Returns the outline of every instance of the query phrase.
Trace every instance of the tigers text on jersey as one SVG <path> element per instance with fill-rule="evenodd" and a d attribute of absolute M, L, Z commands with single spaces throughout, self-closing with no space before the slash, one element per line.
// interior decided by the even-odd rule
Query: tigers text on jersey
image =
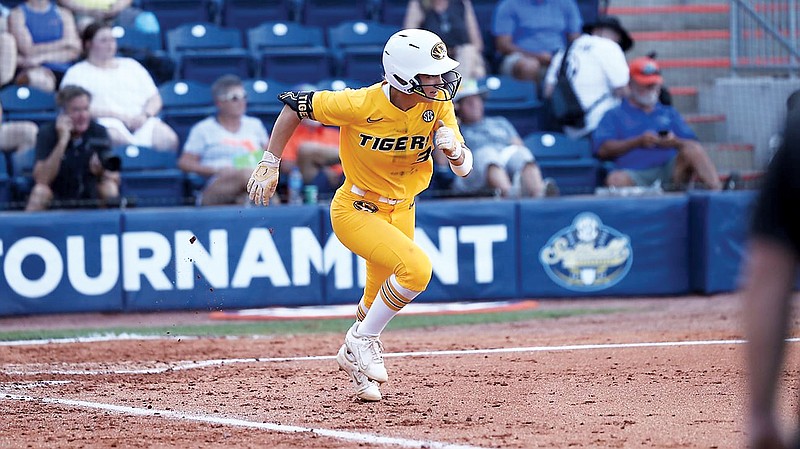
<path fill-rule="evenodd" d="M 347 179 L 356 186 L 389 198 L 401 199 L 412 198 L 429 186 L 433 167 L 432 155 L 434 126 L 440 120 L 455 131 L 457 140 L 464 142 L 457 125 L 452 101 L 421 102 L 407 111 L 402 111 L 391 103 L 382 89 L 382 82 L 365 88 L 351 90 L 315 92 L 312 99 L 313 118 L 323 124 L 340 126 L 340 156 L 344 173 Z"/>

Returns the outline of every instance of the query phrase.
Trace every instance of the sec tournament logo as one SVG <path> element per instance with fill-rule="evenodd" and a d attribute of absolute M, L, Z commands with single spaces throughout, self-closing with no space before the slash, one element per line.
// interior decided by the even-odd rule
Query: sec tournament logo
<path fill-rule="evenodd" d="M 570 290 L 582 292 L 588 292 L 606 289 L 620 282 L 628 273 L 632 264 L 633 256 L 629 237 L 610 227 L 604 226 L 598 216 L 592 213 L 585 212 L 580 214 L 573 220 L 572 225 L 557 232 L 540 251 L 539 258 L 548 276 L 556 283 Z"/>

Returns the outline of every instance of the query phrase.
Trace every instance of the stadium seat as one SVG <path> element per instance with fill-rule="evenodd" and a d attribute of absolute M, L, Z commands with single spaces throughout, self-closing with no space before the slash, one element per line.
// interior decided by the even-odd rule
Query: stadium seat
<path fill-rule="evenodd" d="M 22 204 L 26 201 L 34 185 L 33 174 L 33 168 L 36 162 L 36 152 L 34 148 L 28 151 L 16 152 L 9 155 L 11 193 L 12 201 Z"/>
<path fill-rule="evenodd" d="M 317 90 L 323 90 L 338 91 L 347 88 L 355 89 L 367 86 L 370 84 L 355 80 L 339 78 L 327 78 L 316 83 Z"/>
<path fill-rule="evenodd" d="M 592 23 L 596 21 L 600 13 L 601 5 L 600 6 L 601 0 L 577 0 L 577 4 L 579 8 L 582 17 L 583 23 Z M 607 9 L 609 1 L 607 0 L 603 0 L 604 9 Z"/>
<path fill-rule="evenodd" d="M 182 25 L 189 23 L 204 22 L 215 22 L 216 20 L 214 9 L 215 2 L 212 0 L 140 0 L 140 8 L 146 11 L 152 12 L 158 19 L 161 30 L 170 30 Z"/>
<path fill-rule="evenodd" d="M 493 16 L 496 5 L 500 2 L 496 0 L 472 0 L 472 5 L 478 20 L 479 27 L 483 30 L 491 30 Z"/>
<path fill-rule="evenodd" d="M 143 65 L 151 75 L 156 83 L 160 83 L 173 79 L 176 67 L 175 60 L 164 50 L 162 33 L 144 33 L 133 27 L 125 27 L 116 24 L 111 31 L 116 38 L 118 46 L 118 55 L 133 58 Z"/>
<path fill-rule="evenodd" d="M 369 84 L 382 80 L 383 72 L 381 58 L 384 46 L 389 37 L 400 29 L 395 26 L 372 21 L 368 22 L 362 21 L 348 21 L 328 29 L 328 40 L 336 62 L 337 68 L 336 73 L 339 77 L 356 80 Z"/>
<path fill-rule="evenodd" d="M 0 90 L 0 103 L 2 104 L 4 112 L 4 120 L 8 121 L 15 120 L 29 120 L 41 124 L 55 119 L 57 115 L 57 107 L 55 101 L 55 94 L 42 91 L 32 87 L 10 85 Z"/>
<path fill-rule="evenodd" d="M 121 158 L 121 195 L 126 198 L 131 205 L 156 207 L 180 205 L 184 203 L 184 173 L 177 166 L 177 155 L 172 152 L 161 152 L 150 148 L 130 145 L 113 148 L 114 153 Z"/>
<path fill-rule="evenodd" d="M 247 114 L 259 118 L 270 132 L 275 120 L 283 107 L 283 103 L 276 97 L 281 93 L 290 89 L 290 85 L 277 81 L 266 79 L 249 79 L 243 81 L 244 86 L 248 99 Z"/>
<path fill-rule="evenodd" d="M 534 153 L 537 160 L 558 160 L 592 158 L 591 144 L 588 138 L 573 139 L 562 133 L 554 132 L 535 132 L 528 135 L 524 138 L 525 143 Z"/>
<path fill-rule="evenodd" d="M 215 112 L 210 86 L 206 84 L 187 80 L 176 80 L 159 85 L 159 91 L 163 104 L 161 118 L 174 129 L 179 138 L 181 147 L 184 143 L 190 129 L 194 124 Z"/>
<path fill-rule="evenodd" d="M 524 143 L 531 149 L 544 176 L 554 178 L 557 183 L 562 194 L 592 194 L 597 185 L 598 179 L 599 162 L 591 154 L 590 143 L 587 138 L 573 139 L 561 133 L 551 132 L 536 132 L 525 136 Z"/>
<path fill-rule="evenodd" d="M 408 6 L 408 0 L 378 0 L 379 8 L 379 15 L 378 20 L 382 23 L 399 27 L 402 27 Z"/>
<path fill-rule="evenodd" d="M 259 76 L 287 83 L 315 82 L 331 75 L 330 57 L 325 42 L 323 31 L 320 27 L 308 26 L 290 22 L 267 22 L 247 31 L 248 47 L 254 58 L 258 62 Z"/>
<path fill-rule="evenodd" d="M 488 90 L 485 100 L 485 114 L 489 116 L 498 115 L 505 116 L 515 127 L 520 135 L 524 136 L 540 129 L 540 122 L 539 117 L 543 110 L 543 106 L 536 93 L 536 85 L 532 82 L 518 80 L 508 76 L 489 76 L 482 80 L 479 80 L 479 84 L 485 85 Z"/>
<path fill-rule="evenodd" d="M 253 76 L 253 63 L 251 55 L 243 46 L 242 34 L 238 29 L 224 28 L 208 23 L 190 23 L 168 31 L 166 35 L 167 49 L 170 55 L 177 63 L 175 79 L 189 79 L 206 83 L 211 83 L 224 74 L 234 74 L 244 78 L 249 78 Z"/>
<path fill-rule="evenodd" d="M 164 48 L 161 33 L 146 33 L 141 31 L 134 27 L 124 27 L 116 24 L 111 31 L 116 39 L 119 51 L 124 53 L 133 52 L 147 52 L 156 53 L 163 52 Z"/>
<path fill-rule="evenodd" d="M 8 172 L 9 168 L 7 162 L 7 153 L 3 152 L 0 156 L 0 210 L 5 210 L 10 207 L 11 193 L 11 180 Z"/>
<path fill-rule="evenodd" d="M 298 7 L 298 2 L 293 0 L 224 0 L 223 3 L 221 17 L 221 24 L 226 27 L 234 27 L 244 31 L 248 29 L 253 28 L 265 22 L 274 21 L 295 21 L 299 14 Z"/>
<path fill-rule="evenodd" d="M 327 28 L 331 28 L 343 22 L 348 21 L 360 20 L 365 21 L 371 19 L 373 2 L 370 0 L 301 0 L 300 22 L 305 25 L 316 26 Z"/>

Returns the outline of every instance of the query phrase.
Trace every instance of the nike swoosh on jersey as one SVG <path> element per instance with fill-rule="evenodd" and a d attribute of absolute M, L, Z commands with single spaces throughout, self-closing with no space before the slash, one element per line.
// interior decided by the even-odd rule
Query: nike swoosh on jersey
<path fill-rule="evenodd" d="M 368 123 L 375 123 L 380 121 L 383 120 L 383 117 L 375 119 L 368 117 L 367 120 Z"/>

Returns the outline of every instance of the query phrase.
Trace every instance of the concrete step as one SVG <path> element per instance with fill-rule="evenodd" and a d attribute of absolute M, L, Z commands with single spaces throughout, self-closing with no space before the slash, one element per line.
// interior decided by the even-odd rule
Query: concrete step
<path fill-rule="evenodd" d="M 659 30 L 666 31 L 716 29 L 729 29 L 729 5 L 725 3 L 711 3 L 703 2 L 699 4 L 689 2 L 689 4 L 674 4 L 674 1 L 663 0 L 656 4 L 646 4 L 650 2 L 633 2 L 626 5 L 615 0 L 608 10 L 608 14 L 617 16 L 625 27 L 630 31 L 650 31 Z"/>
<path fill-rule="evenodd" d="M 711 84 L 715 80 L 722 77 L 727 77 L 731 75 L 730 65 L 730 61 L 728 57 L 707 58 L 672 58 L 668 59 L 657 57 L 664 79 L 665 84 L 669 86 L 676 85 L 680 85 L 700 87 Z"/>
<path fill-rule="evenodd" d="M 645 7 L 649 8 L 656 7 L 671 7 L 675 6 L 698 7 L 706 8 L 710 4 L 717 8 L 720 8 L 719 4 L 727 7 L 727 2 L 723 0 L 612 0 L 610 3 L 610 8 L 614 8 Z"/>
<path fill-rule="evenodd" d="M 683 114 L 699 113 L 699 106 L 698 89 L 694 86 L 670 86 L 669 91 L 671 94 L 674 107 Z"/>
<path fill-rule="evenodd" d="M 709 142 L 718 142 L 723 140 L 727 133 L 725 116 L 720 114 L 709 114 L 692 113 L 688 114 L 682 114 L 684 119 L 693 130 L 700 141 Z"/>
<path fill-rule="evenodd" d="M 725 30 L 681 30 L 679 31 L 641 31 L 632 33 L 635 43 L 634 47 L 626 54 L 629 59 L 646 55 L 652 52 L 656 52 L 658 58 L 683 58 L 693 55 L 702 55 L 706 57 L 727 57 L 730 53 L 729 32 Z"/>
<path fill-rule="evenodd" d="M 755 170 L 755 166 L 754 149 L 753 145 L 744 144 L 709 142 L 704 142 L 703 144 L 709 156 L 714 163 L 720 173 L 726 173 L 734 171 L 740 172 L 747 172 Z"/>

